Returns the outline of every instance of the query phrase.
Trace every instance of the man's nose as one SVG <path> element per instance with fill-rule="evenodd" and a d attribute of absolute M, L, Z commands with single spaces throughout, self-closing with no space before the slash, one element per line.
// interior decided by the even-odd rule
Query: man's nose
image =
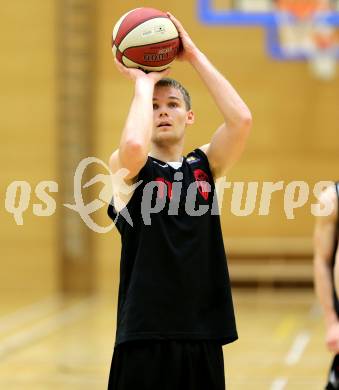
<path fill-rule="evenodd" d="M 160 109 L 160 114 L 159 112 L 160 117 L 163 116 L 168 116 L 168 114 L 166 108 L 165 107 Z"/>

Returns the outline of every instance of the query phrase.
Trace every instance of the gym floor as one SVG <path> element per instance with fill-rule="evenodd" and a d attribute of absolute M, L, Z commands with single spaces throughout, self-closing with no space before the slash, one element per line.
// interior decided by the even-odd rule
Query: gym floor
<path fill-rule="evenodd" d="M 15 298 L 12 293 L 6 305 L 2 305 L 0 316 L 0 388 L 8 388 L 12 390 L 67 389 L 106 389 L 115 335 L 115 315 L 116 309 L 112 297 L 104 295 L 86 298 L 56 296 L 46 297 L 19 295 Z M 311 289 L 280 289 L 259 288 L 255 289 L 234 289 L 234 301 L 236 309 L 239 337 L 238 341 L 223 348 L 227 390 L 249 389 L 258 390 L 304 389 L 314 390 L 323 388 L 331 358 L 324 345 L 324 331 L 321 313 Z"/>

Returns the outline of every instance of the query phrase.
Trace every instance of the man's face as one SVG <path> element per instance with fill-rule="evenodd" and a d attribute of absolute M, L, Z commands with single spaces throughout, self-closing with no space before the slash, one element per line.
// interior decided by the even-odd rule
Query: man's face
<path fill-rule="evenodd" d="M 183 96 L 180 90 L 170 86 L 165 86 L 163 87 L 156 87 L 154 91 L 153 100 L 153 127 L 152 140 L 154 143 L 163 145 L 176 143 L 183 139 L 186 126 L 193 123 L 194 119 L 193 111 L 189 110 L 187 112 Z"/>

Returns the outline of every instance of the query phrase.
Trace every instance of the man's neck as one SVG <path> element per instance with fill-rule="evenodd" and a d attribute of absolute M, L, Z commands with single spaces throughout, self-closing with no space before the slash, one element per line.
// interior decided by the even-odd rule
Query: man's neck
<path fill-rule="evenodd" d="M 163 147 L 161 147 L 157 145 L 152 145 L 151 152 L 150 150 L 149 156 L 160 160 L 166 162 L 181 162 L 182 160 L 183 149 L 182 145 L 175 145 L 168 147 L 169 146 Z"/>

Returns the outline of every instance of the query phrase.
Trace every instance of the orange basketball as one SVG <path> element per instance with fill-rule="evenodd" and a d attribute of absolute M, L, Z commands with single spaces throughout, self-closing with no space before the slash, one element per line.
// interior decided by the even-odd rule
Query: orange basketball
<path fill-rule="evenodd" d="M 123 64 L 127 67 L 138 68 L 148 71 L 160 71 L 168 68 L 175 58 L 179 50 L 180 41 L 178 32 L 175 26 L 166 13 L 152 8 L 138 8 L 130 11 L 121 17 L 114 27 L 113 32 L 112 47 L 113 55 Z"/>

